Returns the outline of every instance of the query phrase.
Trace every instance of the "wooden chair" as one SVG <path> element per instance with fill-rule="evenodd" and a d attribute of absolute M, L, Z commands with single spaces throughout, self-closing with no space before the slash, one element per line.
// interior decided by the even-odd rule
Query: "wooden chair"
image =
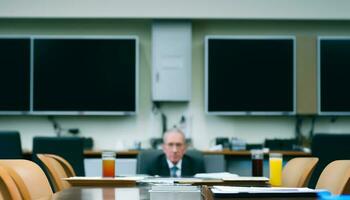
<path fill-rule="evenodd" d="M 69 177 L 63 166 L 62 166 L 60 162 L 51 156 L 49 156 L 46 154 L 37 154 L 37 156 L 39 159 L 44 165 L 47 170 L 48 176 L 49 176 L 55 192 L 57 192 L 68 188 L 72 186 L 66 181 L 62 180 L 62 178 L 67 178 Z"/>
<path fill-rule="evenodd" d="M 22 200 L 22 198 L 20 192 L 17 187 L 14 181 L 10 175 L 6 170 L 6 169 L 0 166 L 0 200 L 5 200 L 9 199 L 14 200 Z"/>
<path fill-rule="evenodd" d="M 6 169 L 6 170 L 12 178 L 16 184 L 19 191 L 20 191 L 22 199 L 32 199 L 49 198 L 53 193 L 50 186 L 47 178 L 42 170 L 38 165 L 31 161 L 19 159 L 15 160 L 0 160 L 0 166 Z"/>
<path fill-rule="evenodd" d="M 289 161 L 288 162 L 284 167 L 282 173 L 282 186 L 285 187 L 307 187 L 309 181 L 312 173 L 319 159 L 315 157 L 297 157 L 299 158 L 294 158 Z"/>
<path fill-rule="evenodd" d="M 71 164 L 66 160 L 62 157 L 54 154 L 45 154 L 45 156 L 52 158 L 58 161 L 64 169 L 68 177 L 72 177 L 76 176 L 76 174 Z"/>
<path fill-rule="evenodd" d="M 350 160 L 336 160 L 327 165 L 325 169 L 322 172 L 320 176 L 316 185 L 316 189 L 326 189 L 330 191 L 333 195 L 346 194 L 350 194 Z"/>

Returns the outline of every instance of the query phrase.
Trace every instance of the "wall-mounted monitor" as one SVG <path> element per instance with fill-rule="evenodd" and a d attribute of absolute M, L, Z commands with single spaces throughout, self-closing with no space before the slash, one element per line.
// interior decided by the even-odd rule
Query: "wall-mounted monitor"
<path fill-rule="evenodd" d="M 33 41 L 33 68 L 32 105 L 34 114 L 52 114 L 56 115 L 87 114 L 105 115 L 126 114 L 135 114 L 137 110 L 137 87 L 138 65 L 138 39 L 134 37 L 37 37 Z"/>
<path fill-rule="evenodd" d="M 296 101 L 295 82 L 295 37 L 291 36 L 207 36 L 205 39 L 205 96 L 206 112 L 210 114 L 221 115 L 289 115 L 295 114 Z"/>
<path fill-rule="evenodd" d="M 348 92 L 350 85 L 350 37 L 319 37 L 318 40 L 318 113 L 321 115 L 350 115 L 350 93 Z"/>
<path fill-rule="evenodd" d="M 0 114 L 21 114 L 30 111 L 30 42 L 31 42 L 30 38 L 14 37 L 8 37 L 2 36 L 0 39 Z"/>

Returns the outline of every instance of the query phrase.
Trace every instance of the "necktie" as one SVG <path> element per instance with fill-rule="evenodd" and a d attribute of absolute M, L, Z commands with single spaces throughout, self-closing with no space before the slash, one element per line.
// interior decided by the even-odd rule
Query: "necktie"
<path fill-rule="evenodd" d="M 178 167 L 176 166 L 172 166 L 174 167 L 170 168 L 170 176 L 173 177 L 177 177 L 176 171 L 177 173 Z"/>

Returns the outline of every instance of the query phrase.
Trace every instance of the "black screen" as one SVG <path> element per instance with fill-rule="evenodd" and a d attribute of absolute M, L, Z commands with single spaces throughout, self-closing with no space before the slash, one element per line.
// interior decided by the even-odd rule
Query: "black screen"
<path fill-rule="evenodd" d="M 207 107 L 208 112 L 283 112 L 294 112 L 294 39 L 228 39 L 224 39 L 208 39 L 208 53 L 207 57 L 208 67 L 208 92 Z"/>
<path fill-rule="evenodd" d="M 0 38 L 0 111 L 29 111 L 30 107 L 30 43 L 30 39 Z"/>
<path fill-rule="evenodd" d="M 349 76 L 350 74 L 350 39 L 320 39 L 320 88 L 321 106 L 321 112 L 350 112 L 350 92 L 349 94 L 350 80 Z"/>
<path fill-rule="evenodd" d="M 34 111 L 73 111 L 132 112 L 136 111 L 136 39 L 44 39 L 34 39 Z"/>

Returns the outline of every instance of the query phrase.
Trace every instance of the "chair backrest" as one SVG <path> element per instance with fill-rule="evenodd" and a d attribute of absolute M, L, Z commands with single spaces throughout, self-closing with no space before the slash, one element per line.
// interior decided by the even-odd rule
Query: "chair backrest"
<path fill-rule="evenodd" d="M 137 159 L 137 173 L 140 174 L 147 174 L 150 166 L 153 166 L 159 156 L 163 154 L 163 150 L 149 149 L 148 150 L 144 150 L 139 152 Z M 193 149 L 191 149 L 186 151 L 185 155 L 189 156 L 190 157 L 194 160 L 195 160 L 194 165 L 197 165 L 192 168 L 196 169 L 203 169 L 204 164 L 204 160 L 203 156 L 201 152 Z M 204 166 L 204 170 L 205 172 L 205 168 Z"/>
<path fill-rule="evenodd" d="M 148 167 L 154 165 L 152 164 L 156 162 L 157 157 L 164 153 L 163 152 L 162 150 L 151 149 L 147 149 L 149 150 L 144 150 L 140 151 L 137 157 L 137 174 L 147 174 L 148 170 Z"/>
<path fill-rule="evenodd" d="M 330 162 L 337 160 L 350 160 L 349 148 L 350 144 L 350 134 L 323 134 L 317 133 L 319 134 L 315 134 L 312 140 L 311 148 L 312 152 L 312 156 L 319 158 L 319 161 L 311 177 L 309 185 L 310 188 L 314 188 L 319 178 L 321 173 Z"/>
<path fill-rule="evenodd" d="M 318 189 L 326 189 L 330 191 L 333 195 L 346 194 L 350 194 L 350 160 L 338 160 L 332 162 L 326 166 L 326 167 L 322 172 L 318 180 L 316 187 Z"/>
<path fill-rule="evenodd" d="M 38 154 L 54 154 L 60 156 L 69 162 L 78 176 L 85 176 L 84 163 L 84 158 L 83 149 L 84 143 L 83 138 L 75 137 L 34 137 L 33 140 L 33 158 L 32 156 L 33 161 L 41 165 L 41 163 L 35 155 Z"/>
<path fill-rule="evenodd" d="M 21 141 L 19 132 L 15 131 L 0 131 L 0 159 L 20 159 L 24 156 L 22 156 L 22 152 Z"/>
<path fill-rule="evenodd" d="M 200 169 L 201 170 L 195 173 L 205 173 L 206 171 L 206 169 L 204 159 L 203 153 L 197 150 L 193 149 L 188 149 L 190 150 L 187 150 L 185 155 L 186 155 L 192 158 L 195 162 L 193 163 L 194 167 L 192 168 L 196 169 Z"/>
<path fill-rule="evenodd" d="M 55 192 L 58 192 L 64 189 L 70 188 L 72 186 L 66 181 L 62 180 L 62 178 L 68 178 L 68 176 L 62 165 L 55 159 L 45 155 L 47 154 L 37 154 L 37 156 L 42 163 L 43 163 L 47 170 L 52 184 Z"/>
<path fill-rule="evenodd" d="M 52 158 L 58 161 L 64 169 L 68 177 L 72 177 L 76 176 L 76 174 L 73 168 L 69 162 L 63 158 L 57 155 L 51 154 L 45 154 L 45 156 Z"/>
<path fill-rule="evenodd" d="M 0 200 L 5 200 L 9 199 L 14 200 L 22 200 L 22 198 L 20 192 L 17 187 L 14 181 L 10 175 L 6 170 L 6 169 L 0 166 Z"/>
<path fill-rule="evenodd" d="M 282 173 L 282 186 L 285 187 L 307 187 L 308 185 L 309 180 L 314 169 L 319 159 L 315 157 L 299 157 L 289 160 L 287 163 L 284 167 Z"/>
<path fill-rule="evenodd" d="M 20 192 L 23 199 L 35 199 L 46 198 L 52 195 L 53 193 L 47 178 L 42 170 L 38 165 L 31 161 L 19 159 L 14 160 L 0 160 L 0 166 L 6 169 L 6 170 L 10 175 L 16 184 Z"/>

